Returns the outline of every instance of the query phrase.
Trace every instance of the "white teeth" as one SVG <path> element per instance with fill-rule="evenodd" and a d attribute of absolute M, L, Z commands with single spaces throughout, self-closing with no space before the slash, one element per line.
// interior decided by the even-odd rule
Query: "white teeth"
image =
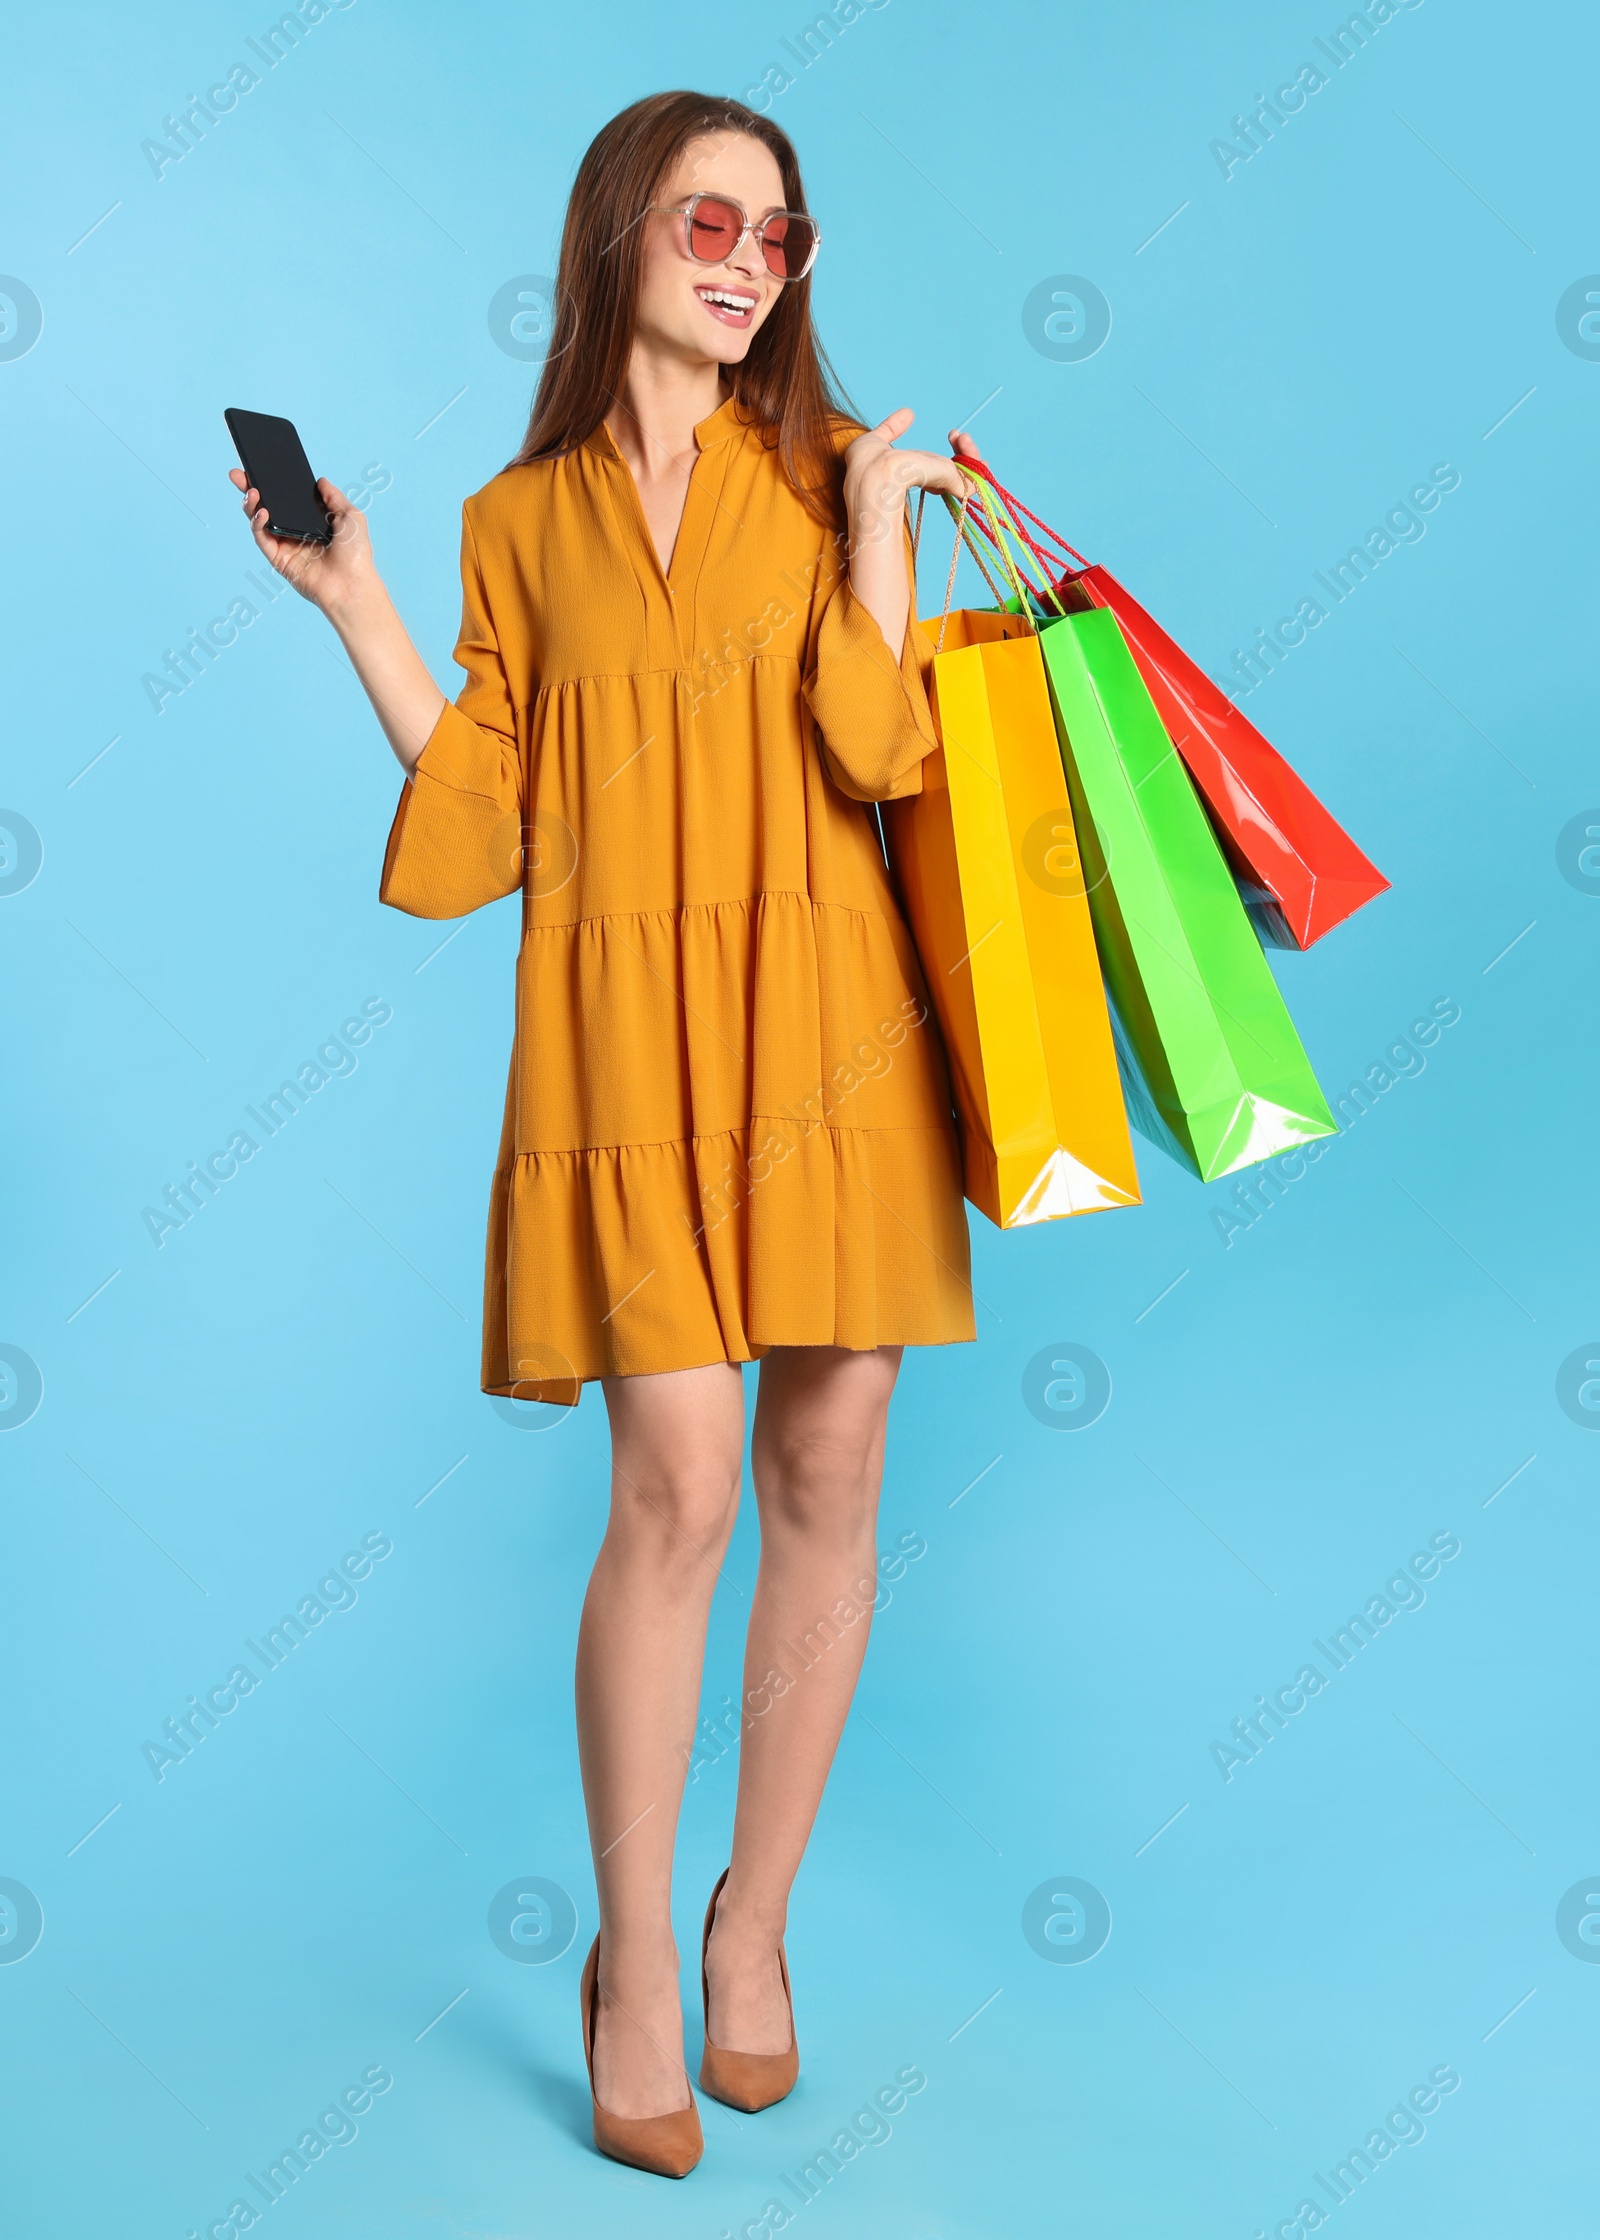
<path fill-rule="evenodd" d="M 756 298 L 738 296 L 729 292 L 717 290 L 701 290 L 702 300 L 737 313 L 743 313 L 753 308 Z"/>

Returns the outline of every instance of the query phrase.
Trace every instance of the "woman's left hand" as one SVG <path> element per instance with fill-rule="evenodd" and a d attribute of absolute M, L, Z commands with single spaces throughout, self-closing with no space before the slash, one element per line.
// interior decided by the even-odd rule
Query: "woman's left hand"
<path fill-rule="evenodd" d="M 960 470 L 959 458 L 980 459 L 972 439 L 960 431 L 951 431 L 950 440 L 958 459 L 922 451 L 894 449 L 897 440 L 913 424 L 914 412 L 903 407 L 855 439 L 845 451 L 844 497 L 852 544 L 877 543 L 900 528 L 908 489 L 921 488 L 960 498 L 972 485 Z"/>

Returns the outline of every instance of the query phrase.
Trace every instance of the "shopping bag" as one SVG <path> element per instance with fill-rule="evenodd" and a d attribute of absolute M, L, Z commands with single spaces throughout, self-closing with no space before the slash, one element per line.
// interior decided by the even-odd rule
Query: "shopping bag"
<path fill-rule="evenodd" d="M 1185 764 L 1176 754 L 1114 612 L 1099 607 L 1041 623 L 1039 645 L 1054 702 L 1097 938 L 1118 1028 L 1133 1123 L 1208 1180 L 1337 1131 Z"/>
<path fill-rule="evenodd" d="M 1045 568 L 1061 605 L 1070 611 L 1101 607 L 1114 613 L 1168 735 L 1189 768 L 1263 938 L 1277 945 L 1304 949 L 1390 885 L 1301 778 L 1230 699 L 1104 567 L 1087 561 L 970 460 L 962 464 L 988 480 L 1038 565 Z"/>
<path fill-rule="evenodd" d="M 927 627 L 942 639 L 933 661 L 935 712 L 943 747 L 925 760 L 921 794 L 881 805 L 887 848 L 949 1058 L 967 1198 L 1002 1229 L 1139 1202 L 1140 1195 L 1081 862 L 1037 636 L 1028 617 L 958 611 Z"/>
<path fill-rule="evenodd" d="M 1090 564 L 1057 580 L 1070 608 L 1076 598 L 1114 613 L 1162 721 L 1204 799 L 1261 934 L 1276 945 L 1304 949 L 1390 885 L 1305 783 L 1240 710 L 1103 567 Z"/>

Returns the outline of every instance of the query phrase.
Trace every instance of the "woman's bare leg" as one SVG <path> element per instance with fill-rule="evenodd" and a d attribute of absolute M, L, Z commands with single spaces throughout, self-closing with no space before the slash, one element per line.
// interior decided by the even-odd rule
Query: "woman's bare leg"
<path fill-rule="evenodd" d="M 791 1885 L 806 1845 L 860 1671 L 876 1590 L 876 1518 L 888 1407 L 901 1357 L 898 1346 L 867 1352 L 811 1347 L 773 1349 L 762 1362 L 751 1457 L 761 1526 L 760 1564 L 747 1639 L 738 1794 L 730 1873 L 719 1904 L 708 1959 L 712 2040 L 723 2048 L 754 2053 L 784 2053 L 790 2044 L 788 2011 L 776 1962 Z"/>
<path fill-rule="evenodd" d="M 695 1369 L 604 1380 L 613 1451 L 610 1519 L 587 1590 L 579 1636 L 576 1681 L 579 1751 L 600 1905 L 600 1999 L 595 2042 L 595 2086 L 600 2105 L 623 2118 L 659 2114 L 687 2106 L 677 1955 L 670 1915 L 673 1846 L 698 1707 L 710 1597 L 737 1511 L 742 1469 L 744 1411 L 740 1370 L 729 1363 Z"/>

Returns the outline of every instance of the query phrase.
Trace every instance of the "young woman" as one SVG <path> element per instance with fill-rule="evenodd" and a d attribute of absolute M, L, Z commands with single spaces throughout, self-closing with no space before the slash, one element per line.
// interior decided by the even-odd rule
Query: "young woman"
<path fill-rule="evenodd" d="M 783 2097 L 799 2069 L 783 1943 L 787 1902 L 856 1683 L 875 1597 L 875 1518 L 889 1401 L 903 1347 L 972 1338 L 967 1236 L 944 1062 L 869 804 L 916 793 L 932 746 L 903 514 L 907 487 L 960 491 L 953 460 L 895 448 L 909 410 L 865 431 L 836 404 L 811 325 L 809 275 L 819 243 L 788 137 L 748 108 L 686 92 L 639 101 L 602 129 L 581 163 L 564 226 L 553 339 L 522 452 L 464 507 L 460 700 L 445 702 L 376 575 L 364 516 L 322 483 L 336 533 L 326 549 L 276 540 L 244 475 L 233 474 L 261 551 L 335 626 L 407 777 L 383 865 L 382 900 L 423 917 L 448 918 L 521 890 L 516 1032 L 490 1221 L 482 1383 L 488 1392 L 571 1404 L 582 1381 L 602 1380 L 612 1435 L 611 1515 L 583 1606 L 577 1665 L 578 1736 L 601 1919 L 581 1989 L 597 2146 L 640 2167 L 681 2176 L 699 2159 L 702 2132 L 686 2074 L 670 1890 L 675 1827 L 697 1714 L 708 1605 L 739 1502 L 744 1432 L 742 1361 L 761 1360 L 751 1454 L 762 1544 L 745 1657 L 741 1759 L 731 1863 L 706 1909 L 702 2089 L 749 2110 Z M 828 1642 L 803 1671 L 791 1643 Z"/>

